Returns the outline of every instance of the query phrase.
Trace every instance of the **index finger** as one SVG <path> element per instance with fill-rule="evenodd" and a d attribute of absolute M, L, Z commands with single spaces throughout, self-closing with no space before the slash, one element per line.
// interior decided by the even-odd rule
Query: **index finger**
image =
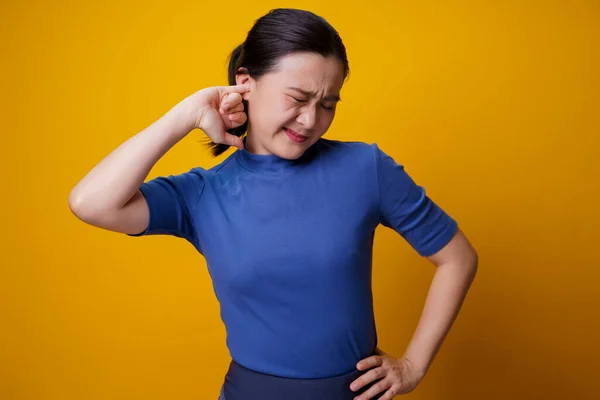
<path fill-rule="evenodd" d="M 357 369 L 361 370 L 371 368 L 373 367 L 382 365 L 382 361 L 381 357 L 377 355 L 373 355 L 373 356 L 368 357 L 359 361 L 356 365 Z"/>
<path fill-rule="evenodd" d="M 225 86 L 224 89 L 226 93 L 244 93 L 249 91 L 250 89 L 250 85 L 251 84 L 247 83 L 246 84 L 242 84 L 236 85 Z"/>

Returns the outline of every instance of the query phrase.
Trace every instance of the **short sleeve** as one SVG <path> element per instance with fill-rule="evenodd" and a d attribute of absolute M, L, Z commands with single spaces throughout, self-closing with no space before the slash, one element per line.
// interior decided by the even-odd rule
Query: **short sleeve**
<path fill-rule="evenodd" d="M 407 173 L 404 167 L 382 151 L 374 143 L 373 147 L 375 151 L 378 189 L 379 197 L 380 224 L 396 231 L 422 256 L 430 256 L 440 250 L 450 241 L 457 231 L 457 222 L 428 197 L 424 188 L 417 185 Z"/>
<path fill-rule="evenodd" d="M 131 234 L 128 236 L 162 235 L 171 235 L 186 239 L 196 245 L 197 233 L 194 222 L 194 215 L 205 185 L 201 169 L 196 168 L 184 173 L 162 177 L 158 177 L 143 183 L 139 188 L 145 198 L 149 209 L 149 222 L 147 227 L 144 231 L 137 234 Z"/>

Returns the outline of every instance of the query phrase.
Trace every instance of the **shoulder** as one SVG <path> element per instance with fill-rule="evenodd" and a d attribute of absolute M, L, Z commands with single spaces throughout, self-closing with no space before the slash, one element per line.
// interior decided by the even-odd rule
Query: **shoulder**
<path fill-rule="evenodd" d="M 228 174 L 232 168 L 232 156 L 227 157 L 227 158 L 215 165 L 210 167 L 206 167 L 196 166 L 191 168 L 186 171 L 174 176 L 176 179 L 192 181 L 199 183 L 204 184 L 221 176 Z"/>
<path fill-rule="evenodd" d="M 181 192 L 189 192 L 202 191 L 207 183 L 215 178 L 228 162 L 228 159 L 212 167 L 194 166 L 182 171 L 170 173 L 172 174 L 159 175 L 154 178 L 144 182 L 144 189 L 154 186 L 170 187 L 178 190 Z"/>
<path fill-rule="evenodd" d="M 320 153 L 324 155 L 328 158 L 334 159 L 338 162 L 343 161 L 354 164 L 358 166 L 373 165 L 377 164 L 380 157 L 384 154 L 377 143 L 371 143 L 360 141 L 347 141 L 327 139 L 321 138 L 317 144 Z"/>
<path fill-rule="evenodd" d="M 374 149 L 377 148 L 377 144 L 358 141 L 348 141 L 336 140 L 321 138 L 317 144 L 322 152 L 331 153 L 338 155 L 365 157 L 373 156 Z"/>
<path fill-rule="evenodd" d="M 331 139 L 321 138 L 318 143 L 324 149 L 336 151 L 349 152 L 367 152 L 371 149 L 374 144 L 369 143 L 360 141 L 347 141 L 337 140 Z"/>
<path fill-rule="evenodd" d="M 233 168 L 235 168 L 235 161 L 234 163 L 235 156 L 235 152 L 228 156 L 222 161 L 215 165 L 209 168 L 204 170 L 205 175 L 213 175 L 226 173 Z"/>
<path fill-rule="evenodd" d="M 197 205 L 201 197 L 214 188 L 216 182 L 223 173 L 231 160 L 227 159 L 213 167 L 207 168 L 199 166 L 195 166 L 182 171 L 169 174 L 159 175 L 151 179 L 146 181 L 139 187 L 146 200 L 161 204 L 155 210 L 167 209 L 166 204 L 171 204 L 178 201 L 183 201 L 192 209 Z"/>

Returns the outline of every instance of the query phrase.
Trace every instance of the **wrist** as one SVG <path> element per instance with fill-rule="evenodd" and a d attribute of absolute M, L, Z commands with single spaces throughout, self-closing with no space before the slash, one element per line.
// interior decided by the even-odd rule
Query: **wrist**
<path fill-rule="evenodd" d="M 192 94 L 182 102 L 184 110 L 185 117 L 190 126 L 190 130 L 195 129 L 199 129 L 203 130 L 202 126 L 207 112 L 213 105 L 210 104 L 210 99 L 205 88 Z"/>
<path fill-rule="evenodd" d="M 425 360 L 420 359 L 417 357 L 412 356 L 408 355 L 405 353 L 402 357 L 402 359 L 406 361 L 414 371 L 419 372 L 420 376 L 424 376 L 427 372 L 429 368 L 430 364 L 430 363 Z"/>
<path fill-rule="evenodd" d="M 198 109 L 192 97 L 191 96 L 181 101 L 168 111 L 164 117 L 173 128 L 169 131 L 180 140 L 194 129 L 196 128 L 196 118 L 198 113 Z"/>
<path fill-rule="evenodd" d="M 205 107 L 202 107 L 197 94 L 195 94 L 183 100 L 179 112 L 179 116 L 183 122 L 187 127 L 190 131 L 197 128 L 200 128 L 200 123 L 203 117 Z"/>

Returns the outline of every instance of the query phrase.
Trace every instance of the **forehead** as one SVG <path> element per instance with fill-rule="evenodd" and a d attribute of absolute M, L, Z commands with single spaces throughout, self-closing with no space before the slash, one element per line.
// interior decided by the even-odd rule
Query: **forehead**
<path fill-rule="evenodd" d="M 325 57 L 319 54 L 309 53 L 293 53 L 280 59 L 275 70 L 271 75 L 273 80 L 277 81 L 280 85 L 298 87 L 304 90 L 311 91 L 324 95 L 333 93 L 337 94 L 343 85 L 344 77 L 344 68 L 342 62 L 333 56 Z"/>

